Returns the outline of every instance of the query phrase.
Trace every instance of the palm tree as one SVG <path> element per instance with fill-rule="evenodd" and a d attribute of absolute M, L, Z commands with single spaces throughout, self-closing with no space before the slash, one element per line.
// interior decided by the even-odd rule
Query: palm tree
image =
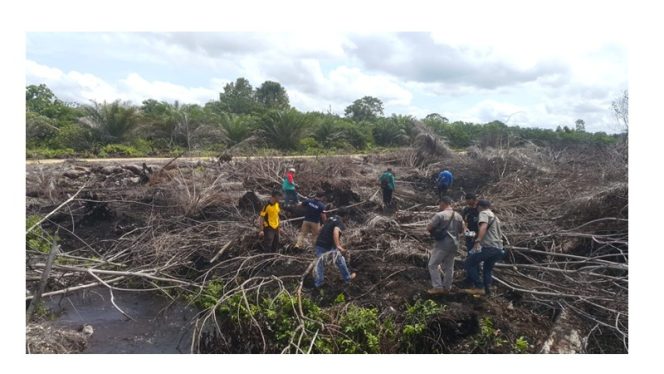
<path fill-rule="evenodd" d="M 252 124 L 253 118 L 249 116 L 241 116 L 230 113 L 222 113 L 219 117 L 221 127 L 224 129 L 228 145 L 233 146 L 240 143 L 251 136 Z"/>
<path fill-rule="evenodd" d="M 119 99 L 111 103 L 104 102 L 100 103 L 93 101 L 93 105 L 85 105 L 82 107 L 85 115 L 80 121 L 84 124 L 99 130 L 104 140 L 111 142 L 120 142 L 126 140 L 130 134 L 136 127 L 139 117 L 138 109 L 126 102 L 122 104 Z"/>
<path fill-rule="evenodd" d="M 300 144 L 300 140 L 306 135 L 306 117 L 295 109 L 283 111 L 270 111 L 263 117 L 258 131 L 263 141 L 270 146 L 283 150 L 296 150 Z"/>

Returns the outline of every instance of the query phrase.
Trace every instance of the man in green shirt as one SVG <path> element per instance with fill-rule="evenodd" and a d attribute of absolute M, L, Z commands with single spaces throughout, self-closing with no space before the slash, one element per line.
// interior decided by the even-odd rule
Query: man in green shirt
<path fill-rule="evenodd" d="M 380 183 L 383 195 L 383 202 L 386 207 L 391 206 L 392 202 L 392 195 L 395 188 L 395 178 L 391 168 L 388 168 L 379 178 Z"/>

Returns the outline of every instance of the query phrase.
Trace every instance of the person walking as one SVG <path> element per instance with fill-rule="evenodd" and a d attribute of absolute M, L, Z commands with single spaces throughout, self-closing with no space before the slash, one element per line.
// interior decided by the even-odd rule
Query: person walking
<path fill-rule="evenodd" d="M 391 168 L 388 168 L 379 178 L 380 185 L 382 190 L 383 200 L 384 207 L 388 207 L 392 205 L 392 199 L 393 193 L 395 189 L 395 178 Z"/>
<path fill-rule="evenodd" d="M 438 175 L 436 179 L 436 185 L 439 197 L 441 198 L 447 195 L 448 190 L 452 185 L 454 178 L 452 173 L 448 170 L 442 170 Z"/>
<path fill-rule="evenodd" d="M 261 245 L 264 252 L 277 252 L 279 244 L 280 223 L 279 216 L 280 212 L 279 199 L 281 197 L 281 193 L 277 190 L 271 192 L 271 194 L 269 201 L 261 210 L 258 218 L 259 238 L 262 239 Z"/>
<path fill-rule="evenodd" d="M 322 193 L 318 193 L 315 198 L 306 199 L 301 203 L 305 210 L 304 220 L 296 243 L 296 248 L 303 248 L 306 237 L 310 232 L 314 240 L 319 236 L 320 224 L 325 222 L 326 218 L 325 209 L 325 204 L 319 200 L 324 195 Z"/>
<path fill-rule="evenodd" d="M 464 233 L 464 224 L 461 216 L 452 209 L 452 199 L 446 195 L 439 199 L 439 212 L 434 215 L 427 227 L 427 229 L 435 239 L 428 265 L 432 286 L 427 292 L 433 295 L 442 295 L 449 294 L 453 281 L 454 263 L 454 259 L 458 246 L 459 241 Z M 444 273 L 444 279 L 441 280 L 439 265 Z"/>
<path fill-rule="evenodd" d="M 286 174 L 282 180 L 282 188 L 284 195 L 285 200 L 283 204 L 290 206 L 296 205 L 298 202 L 298 196 L 296 190 L 297 185 L 294 180 L 295 174 L 295 168 L 289 168 Z"/>
<path fill-rule="evenodd" d="M 478 200 L 477 205 L 479 216 L 478 220 L 479 230 L 472 249 L 465 263 L 465 268 L 473 286 L 465 291 L 472 294 L 480 294 L 491 295 L 492 272 L 496 262 L 502 259 L 505 253 L 503 247 L 501 222 L 491 210 L 491 203 L 487 200 Z M 480 262 L 483 262 L 483 283 L 480 279 L 478 266 Z"/>
<path fill-rule="evenodd" d="M 328 218 L 321 229 L 317 239 L 315 248 L 316 254 L 316 261 L 314 271 L 314 284 L 317 290 L 323 285 L 324 279 L 325 261 L 330 255 L 342 275 L 343 282 L 347 285 L 356 277 L 356 273 L 350 273 L 343 255 L 347 250 L 341 244 L 341 236 L 345 227 L 341 218 L 335 215 Z"/>

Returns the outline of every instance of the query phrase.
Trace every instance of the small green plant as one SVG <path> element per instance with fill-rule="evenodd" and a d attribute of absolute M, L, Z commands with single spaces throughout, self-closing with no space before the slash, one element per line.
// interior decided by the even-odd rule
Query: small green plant
<path fill-rule="evenodd" d="M 339 293 L 335 299 L 334 302 L 334 304 L 342 304 L 346 302 L 346 299 L 344 293 Z"/>
<path fill-rule="evenodd" d="M 471 347 L 473 351 L 479 349 L 486 353 L 493 348 L 499 348 L 509 342 L 501 336 L 502 334 L 500 330 L 495 328 L 490 317 L 485 317 L 480 320 L 480 333 L 476 335 L 472 342 Z"/>
<path fill-rule="evenodd" d="M 205 287 L 200 294 L 191 295 L 187 297 L 188 301 L 203 309 L 207 309 L 212 307 L 216 305 L 221 297 L 223 293 L 224 288 L 222 283 L 218 280 L 214 280 L 209 282 Z"/>
<path fill-rule="evenodd" d="M 345 336 L 340 341 L 341 353 L 378 353 L 380 348 L 380 326 L 377 309 L 373 308 L 366 308 L 353 305 L 350 305 L 345 314 L 341 317 L 339 322 L 341 329 Z"/>
<path fill-rule="evenodd" d="M 402 330 L 401 345 L 406 352 L 415 352 L 417 349 L 417 342 L 426 330 L 429 319 L 444 310 L 444 307 L 442 307 L 432 300 L 417 300 L 416 303 L 407 307 L 405 315 L 406 316 Z"/>
<path fill-rule="evenodd" d="M 31 230 L 26 236 L 26 249 L 39 251 L 43 253 L 48 253 L 54 243 L 56 243 L 59 239 L 56 232 L 56 234 L 52 235 L 47 232 L 40 225 Z M 43 218 L 37 215 L 29 215 L 26 219 L 26 230 L 38 223 Z"/>
<path fill-rule="evenodd" d="M 513 345 L 513 351 L 516 353 L 526 353 L 529 347 L 529 343 L 528 342 L 524 336 L 519 336 L 521 337 L 517 338 Z"/>

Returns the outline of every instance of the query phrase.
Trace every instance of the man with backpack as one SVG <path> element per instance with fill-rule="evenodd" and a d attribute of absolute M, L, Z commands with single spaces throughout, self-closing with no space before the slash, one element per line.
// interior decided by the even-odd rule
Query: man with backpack
<path fill-rule="evenodd" d="M 329 217 L 321 229 L 315 244 L 316 260 L 314 271 L 314 282 L 316 289 L 320 289 L 324 281 L 324 276 L 325 260 L 331 255 L 342 276 L 343 281 L 347 285 L 356 277 L 356 273 L 350 273 L 343 255 L 347 250 L 341 244 L 340 238 L 345 227 L 342 220 L 339 216 L 334 215 Z"/>
<path fill-rule="evenodd" d="M 289 168 L 286 174 L 282 180 L 282 188 L 284 195 L 285 199 L 284 204 L 290 206 L 298 204 L 298 196 L 296 190 L 297 185 L 294 180 L 295 172 L 295 168 Z"/>
<path fill-rule="evenodd" d="M 325 222 L 326 216 L 324 211 L 325 209 L 325 204 L 317 198 L 322 198 L 323 194 L 319 192 L 316 194 L 316 198 L 305 199 L 301 204 L 305 209 L 304 220 L 296 243 L 296 247 L 303 248 L 304 242 L 307 234 L 311 233 L 314 240 L 318 237 L 321 222 Z"/>
<path fill-rule="evenodd" d="M 432 288 L 427 291 L 430 295 L 444 295 L 449 294 L 453 282 L 454 262 L 454 258 L 457 251 L 459 241 L 463 235 L 464 231 L 464 224 L 461 216 L 452 209 L 452 202 L 451 198 L 447 196 L 442 196 L 439 201 L 439 212 L 434 215 L 430 223 L 428 224 L 427 229 L 434 238 L 434 244 L 428 264 L 428 268 L 430 275 L 432 284 Z M 440 265 L 444 274 L 444 278 L 442 281 L 439 266 Z"/>
<path fill-rule="evenodd" d="M 258 220 L 259 232 L 259 236 L 262 240 L 261 245 L 264 252 L 277 252 L 279 244 L 280 223 L 279 219 L 280 209 L 278 201 L 282 194 L 277 190 L 271 192 L 271 196 L 267 204 L 264 205 L 259 214 Z"/>
<path fill-rule="evenodd" d="M 471 288 L 464 290 L 469 293 L 481 295 L 482 293 L 491 296 L 492 271 L 496 262 L 502 259 L 505 253 L 503 247 L 501 222 L 490 209 L 492 204 L 487 200 L 479 200 L 477 204 L 479 215 L 479 230 L 472 249 L 465 263 L 466 271 L 473 284 Z M 483 262 L 483 283 L 480 279 L 478 266 L 480 262 Z"/>
<path fill-rule="evenodd" d="M 382 190 L 383 198 L 383 204 L 387 207 L 391 206 L 392 202 L 392 196 L 395 189 L 395 178 L 391 168 L 388 168 L 379 178 L 380 185 Z"/>
<path fill-rule="evenodd" d="M 448 188 L 452 186 L 453 181 L 453 176 L 451 172 L 447 170 L 442 170 L 438 175 L 436 179 L 436 187 L 438 192 L 438 196 L 442 198 L 442 197 L 447 195 Z"/>

